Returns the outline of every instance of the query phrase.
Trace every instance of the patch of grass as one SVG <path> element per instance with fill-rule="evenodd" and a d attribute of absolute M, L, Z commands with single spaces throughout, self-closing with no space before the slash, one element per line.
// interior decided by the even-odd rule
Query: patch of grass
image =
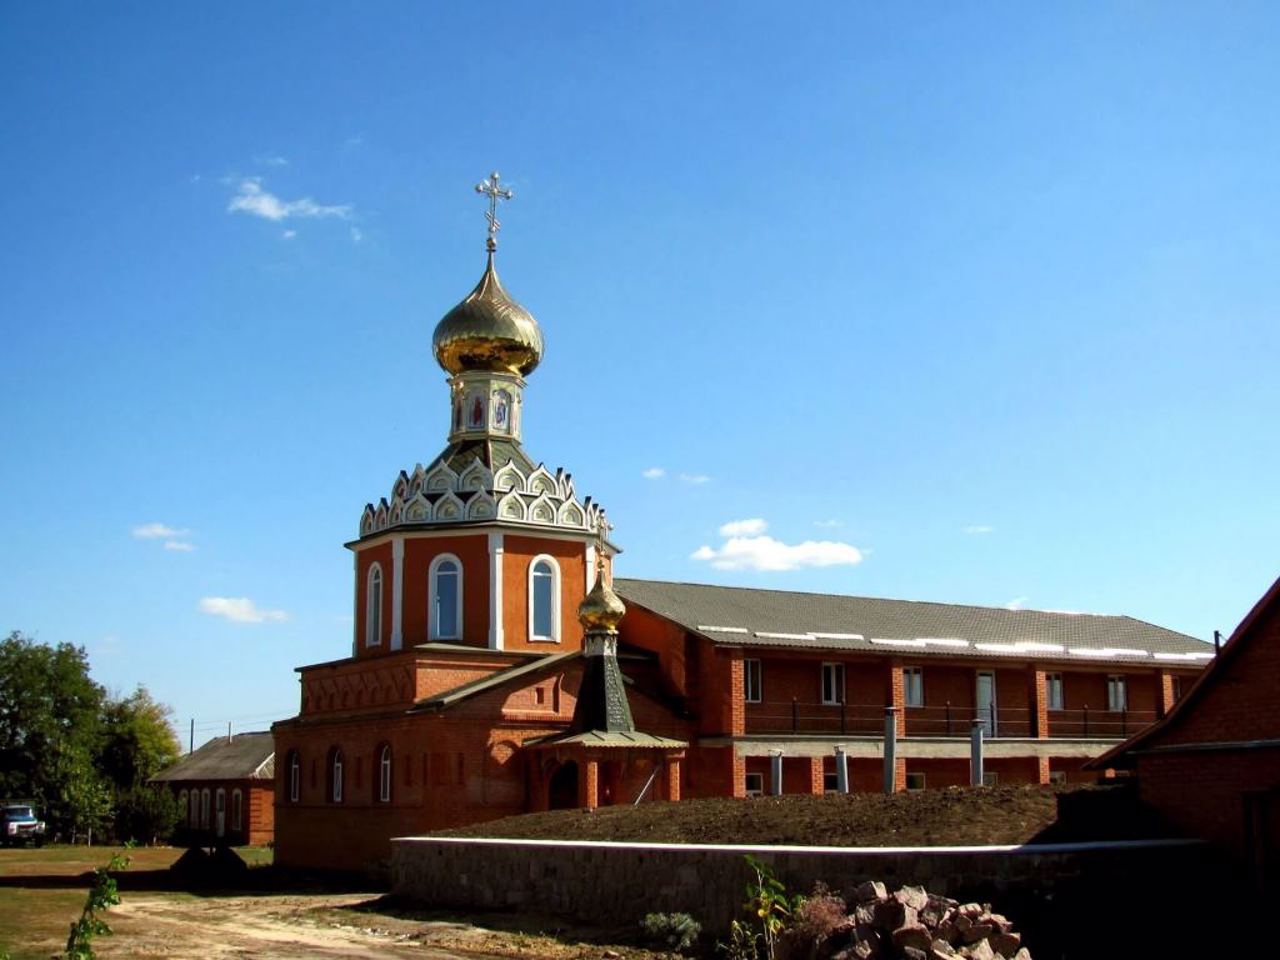
<path fill-rule="evenodd" d="M 65 944 L 69 925 L 79 914 L 92 881 L 92 871 L 125 849 L 121 847 L 70 845 L 51 845 L 41 848 L 0 848 L 0 950 L 8 950 L 12 960 L 45 960 L 61 951 Z M 185 850 L 173 847 L 138 847 L 127 851 L 132 858 L 131 873 L 166 870 Z M 264 846 L 235 848 L 252 868 L 271 865 L 273 852 Z M 127 882 L 121 886 L 128 896 Z"/>

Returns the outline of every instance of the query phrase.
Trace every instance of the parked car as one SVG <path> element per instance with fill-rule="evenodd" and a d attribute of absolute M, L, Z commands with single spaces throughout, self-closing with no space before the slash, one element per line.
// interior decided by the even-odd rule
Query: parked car
<path fill-rule="evenodd" d="M 0 844 L 9 845 L 32 843 L 37 846 L 43 846 L 47 825 L 35 815 L 34 805 L 26 801 L 0 801 Z"/>

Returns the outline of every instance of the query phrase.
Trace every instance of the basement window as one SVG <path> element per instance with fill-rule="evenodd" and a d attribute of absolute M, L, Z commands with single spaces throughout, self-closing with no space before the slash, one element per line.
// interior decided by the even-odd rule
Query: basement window
<path fill-rule="evenodd" d="M 763 774 L 758 772 L 754 773 L 749 772 L 745 774 L 745 791 L 747 796 L 762 796 L 764 792 Z"/>
<path fill-rule="evenodd" d="M 824 781 L 824 793 L 835 793 L 839 792 L 839 786 L 838 773 L 824 773 L 823 779 Z"/>
<path fill-rule="evenodd" d="M 922 790 L 926 788 L 926 778 L 924 772 L 906 772 L 906 790 Z"/>
<path fill-rule="evenodd" d="M 984 771 L 982 781 L 984 787 L 994 787 L 998 785 L 999 778 L 997 772 L 988 772 Z"/>
<path fill-rule="evenodd" d="M 1049 772 L 1049 783 L 1057 785 L 1065 784 L 1067 781 L 1066 771 L 1058 770 Z"/>

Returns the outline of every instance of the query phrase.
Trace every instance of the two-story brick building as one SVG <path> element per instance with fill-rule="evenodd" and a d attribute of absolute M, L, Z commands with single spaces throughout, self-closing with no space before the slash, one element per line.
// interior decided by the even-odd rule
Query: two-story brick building
<path fill-rule="evenodd" d="M 1166 711 L 1212 653 L 1195 639 L 1131 619 L 627 580 L 613 584 L 629 608 L 619 627 L 615 662 L 626 683 L 609 689 L 628 702 L 634 729 L 600 731 L 573 724 L 579 688 L 595 654 L 576 612 L 601 577 L 611 579 L 615 547 L 599 505 L 578 497 L 571 476 L 534 463 L 521 446 L 524 381 L 541 359 L 544 339 L 535 320 L 499 283 L 494 262 L 496 220 L 491 206 L 488 264 L 477 287 L 439 322 L 433 340 L 436 359 L 449 375 L 448 443 L 434 461 L 398 474 L 389 497 L 365 508 L 353 541 L 355 634 L 349 656 L 300 668 L 300 713 L 275 725 L 277 764 L 277 859 L 287 865 L 364 868 L 388 855 L 390 837 L 550 807 L 765 792 L 821 792 L 835 782 L 837 746 L 855 789 L 880 789 L 885 711 L 894 708 L 900 740 L 893 789 L 967 782 L 968 733 L 975 716 L 988 726 L 987 768 L 998 778 L 1031 782 L 1078 776 L 1081 764 Z M 481 185 L 493 203 L 504 194 L 495 177 Z M 781 756 L 781 784 L 770 782 Z"/>

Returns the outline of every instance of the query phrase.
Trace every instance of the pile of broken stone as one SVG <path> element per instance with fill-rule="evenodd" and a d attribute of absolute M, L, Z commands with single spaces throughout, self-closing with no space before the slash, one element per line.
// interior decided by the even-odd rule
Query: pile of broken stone
<path fill-rule="evenodd" d="M 846 899 L 853 911 L 829 935 L 825 944 L 816 944 L 816 955 L 834 960 L 953 960 L 1031 960 L 1030 952 L 1021 943 L 1021 937 L 1004 916 L 992 912 L 990 904 L 966 903 L 931 894 L 920 886 L 904 886 L 890 895 L 883 883 L 871 881 L 859 885 Z"/>

